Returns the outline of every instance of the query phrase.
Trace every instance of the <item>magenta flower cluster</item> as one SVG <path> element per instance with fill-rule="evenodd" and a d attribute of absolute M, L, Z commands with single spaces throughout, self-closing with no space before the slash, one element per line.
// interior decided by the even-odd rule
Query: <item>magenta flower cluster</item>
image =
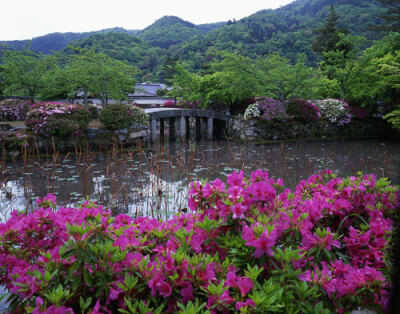
<path fill-rule="evenodd" d="M 315 104 L 308 100 L 297 98 L 292 98 L 294 99 L 289 99 L 287 103 L 286 113 L 290 116 L 303 120 L 308 121 L 315 121 L 321 118 L 321 114 L 320 110 Z"/>
<path fill-rule="evenodd" d="M 13 99 L 6 99 L 1 101 L 0 102 L 0 121 L 21 121 L 25 120 L 28 111 L 31 105 L 30 101 Z"/>
<path fill-rule="evenodd" d="M 15 211 L 7 222 L 0 225 L 0 280 L 10 292 L 11 312 L 64 313 L 87 312 L 95 313 L 134 312 L 149 313 L 174 312 L 195 313 L 203 309 L 215 313 L 241 312 L 254 313 L 277 312 L 284 313 L 290 308 L 304 312 L 334 311 L 341 313 L 362 308 L 383 312 L 387 305 L 391 288 L 389 266 L 393 216 L 400 203 L 399 188 L 390 186 L 386 180 L 367 175 L 340 179 L 327 170 L 299 183 L 294 191 L 284 189 L 282 180 L 270 178 L 267 172 L 257 170 L 247 179 L 242 172 L 229 175 L 226 183 L 218 179 L 211 182 L 196 182 L 191 184 L 188 207 L 192 210 L 192 214 L 180 214 L 165 222 L 142 217 L 135 220 L 122 214 L 115 217 L 94 203 L 86 202 L 79 208 L 60 208 L 54 212 L 56 198 L 52 195 L 37 200 L 39 209 L 27 215 Z"/>

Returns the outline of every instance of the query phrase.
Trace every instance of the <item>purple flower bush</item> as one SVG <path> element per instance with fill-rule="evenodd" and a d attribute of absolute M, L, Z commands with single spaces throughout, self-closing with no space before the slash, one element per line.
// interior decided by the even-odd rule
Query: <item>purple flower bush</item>
<path fill-rule="evenodd" d="M 165 222 L 141 217 L 135 220 L 124 214 L 115 217 L 95 203 L 86 201 L 78 208 L 57 208 L 53 194 L 37 201 L 38 209 L 27 215 L 14 211 L 8 221 L 0 226 L 0 279 L 9 291 L 9 311 L 15 313 L 90 313 L 151 313 L 172 312 L 193 313 L 207 310 L 211 313 L 242 312 L 246 313 L 287 312 L 291 309 L 305 313 L 347 312 L 358 309 L 371 309 L 379 313 L 387 308 L 391 287 L 389 267 L 391 254 L 391 244 L 387 241 L 392 237 L 393 218 L 400 203 L 399 190 L 384 179 L 377 180 L 373 174 L 342 179 L 328 171 L 312 176 L 298 185 L 293 191 L 283 188 L 283 180 L 270 178 L 267 172 L 258 169 L 247 179 L 242 172 L 229 175 L 226 183 L 218 180 L 202 183 L 191 183 L 188 204 L 193 213 L 177 215 Z"/>
<path fill-rule="evenodd" d="M 33 105 L 28 113 L 25 123 L 29 130 L 38 135 L 47 137 L 54 136 L 64 136 L 78 133 L 80 129 L 85 128 L 91 119 L 90 111 L 82 106 L 77 104 L 71 104 L 47 102 L 41 102 Z"/>
<path fill-rule="evenodd" d="M 26 116 L 31 105 L 30 101 L 14 99 L 6 99 L 1 101 L 0 102 L 0 121 L 21 121 L 25 120 Z"/>
<path fill-rule="evenodd" d="M 283 105 L 279 100 L 275 100 L 267 97 L 259 97 L 255 99 L 255 103 L 248 106 L 244 114 L 244 118 L 247 119 L 255 118 L 259 118 L 263 120 L 267 120 L 277 119 L 285 121 L 287 117 L 285 109 Z"/>
<path fill-rule="evenodd" d="M 310 101 L 308 100 L 298 98 L 294 98 L 288 100 L 286 111 L 287 114 L 292 117 L 307 121 L 314 121 L 318 120 L 321 116 L 320 109 Z"/>
<path fill-rule="evenodd" d="M 285 109 L 283 103 L 278 100 L 273 99 L 266 97 L 258 97 L 260 98 L 256 98 L 256 102 L 258 105 L 258 107 L 261 112 L 261 119 L 266 120 L 276 119 L 283 120 L 285 121 L 287 117 Z"/>

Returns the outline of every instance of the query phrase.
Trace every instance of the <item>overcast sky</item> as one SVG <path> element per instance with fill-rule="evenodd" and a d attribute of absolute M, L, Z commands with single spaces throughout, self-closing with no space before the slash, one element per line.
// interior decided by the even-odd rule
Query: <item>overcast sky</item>
<path fill-rule="evenodd" d="M 143 29 L 165 15 L 174 15 L 196 24 L 224 21 L 235 18 L 239 19 L 252 14 L 262 9 L 274 9 L 292 2 L 295 0 L 155 0 L 20 0 L 0 0 L 0 9 L 1 13 L 0 24 L 0 40 L 16 40 L 27 39 L 55 32 L 83 32 L 92 31 L 115 27 L 122 27 L 128 29 Z"/>

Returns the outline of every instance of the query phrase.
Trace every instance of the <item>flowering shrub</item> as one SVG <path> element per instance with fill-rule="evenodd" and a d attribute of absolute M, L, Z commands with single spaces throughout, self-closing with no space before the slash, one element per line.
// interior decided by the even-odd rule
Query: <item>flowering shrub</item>
<path fill-rule="evenodd" d="M 262 119 L 265 120 L 277 119 L 284 120 L 287 118 L 285 109 L 283 105 L 279 100 L 275 100 L 267 97 L 259 97 L 261 98 L 256 98 L 257 103 L 260 110 L 262 114 Z"/>
<path fill-rule="evenodd" d="M 87 107 L 91 114 L 91 118 L 96 119 L 99 117 L 100 112 L 103 108 L 101 104 L 91 103 L 90 102 L 87 106 Z"/>
<path fill-rule="evenodd" d="M 313 121 L 318 120 L 321 116 L 320 109 L 311 102 L 312 101 L 297 98 L 293 98 L 293 99 L 288 100 L 287 108 L 286 110 L 287 114 L 296 118 L 308 121 Z"/>
<path fill-rule="evenodd" d="M 31 101 L 12 99 L 6 99 L 1 101 L 0 102 L 0 121 L 21 121 L 25 120 L 28 111 L 31 105 Z"/>
<path fill-rule="evenodd" d="M 175 108 L 176 106 L 175 107 L 175 102 L 171 101 L 168 101 L 164 103 L 163 107 L 170 108 Z"/>
<path fill-rule="evenodd" d="M 176 105 L 177 108 L 194 109 L 200 109 L 199 105 L 199 101 L 190 102 L 190 101 L 179 100 Z"/>
<path fill-rule="evenodd" d="M 81 129 L 85 127 L 90 120 L 90 113 L 87 109 L 80 105 L 74 104 L 57 103 L 47 102 L 41 102 L 33 105 L 28 113 L 25 123 L 28 128 L 36 134 L 47 137 L 52 136 L 63 136 L 75 134 Z"/>
<path fill-rule="evenodd" d="M 350 108 L 346 102 L 338 99 L 326 99 L 322 100 L 316 100 L 316 106 L 320 109 L 321 115 L 326 117 L 331 123 L 334 123 L 340 126 L 346 124 L 350 123 L 352 116 L 350 112 Z"/>
<path fill-rule="evenodd" d="M 133 105 L 129 104 L 110 104 L 101 110 L 99 119 L 107 129 L 113 130 L 117 130 L 121 129 L 128 128 L 134 124 L 145 125 L 146 127 L 149 123 L 149 117 L 147 113 L 142 109 Z"/>
<path fill-rule="evenodd" d="M 369 175 L 340 179 L 328 171 L 313 176 L 299 184 L 294 191 L 283 190 L 283 182 L 269 177 L 267 172 L 256 170 L 248 180 L 242 172 L 229 175 L 226 184 L 220 180 L 191 183 L 188 206 L 194 213 L 178 215 L 165 222 L 141 217 L 135 220 L 124 214 L 114 217 L 95 203 L 86 202 L 79 208 L 60 208 L 54 212 L 55 197 L 51 195 L 37 201 L 39 209 L 27 215 L 14 211 L 8 221 L 0 226 L 0 279 L 10 293 L 8 297 L 11 312 L 55 313 L 117 313 L 153 313 L 168 312 L 197 313 L 206 309 L 213 313 L 220 312 L 286 312 L 317 313 L 346 312 L 361 308 L 382 312 L 386 308 L 391 287 L 389 279 L 390 247 L 388 241 L 392 234 L 393 216 L 400 200 L 398 188 L 390 186 L 386 180 Z"/>
<path fill-rule="evenodd" d="M 252 104 L 247 107 L 245 112 L 244 115 L 244 119 L 249 120 L 247 119 L 258 118 L 260 115 L 260 110 L 258 108 L 258 104 L 256 103 L 254 104 Z"/>
<path fill-rule="evenodd" d="M 163 107 L 168 108 L 175 108 L 194 109 L 200 109 L 198 101 L 191 102 L 189 101 L 180 100 L 176 103 L 172 101 L 167 101 L 163 106 Z"/>

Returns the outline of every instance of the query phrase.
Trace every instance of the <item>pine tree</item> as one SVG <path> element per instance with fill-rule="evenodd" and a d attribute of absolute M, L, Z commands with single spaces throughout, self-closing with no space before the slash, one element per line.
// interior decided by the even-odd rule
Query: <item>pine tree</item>
<path fill-rule="evenodd" d="M 330 11 L 326 18 L 325 22 L 323 27 L 315 30 L 314 32 L 319 34 L 314 41 L 312 45 L 312 50 L 314 51 L 322 56 L 324 52 L 328 51 L 333 50 L 337 41 L 338 31 L 338 21 L 340 16 L 335 12 L 333 5 L 331 5 Z"/>
<path fill-rule="evenodd" d="M 383 7 L 387 9 L 386 13 L 379 16 L 385 21 L 383 22 L 386 24 L 376 27 L 376 29 L 384 31 L 389 31 L 400 32 L 400 0 L 376 0 L 381 3 Z"/>

